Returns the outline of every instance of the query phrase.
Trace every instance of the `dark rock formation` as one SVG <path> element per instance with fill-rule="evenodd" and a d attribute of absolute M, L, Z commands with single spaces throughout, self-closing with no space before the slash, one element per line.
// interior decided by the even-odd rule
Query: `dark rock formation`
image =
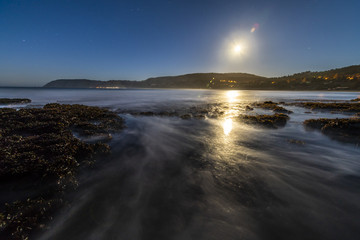
<path fill-rule="evenodd" d="M 358 144 L 360 143 L 360 118 L 350 118 L 338 119 L 340 118 L 333 119 L 329 119 L 321 118 L 319 119 L 311 119 L 304 121 L 304 124 L 307 129 L 313 129 L 320 130 L 324 134 L 338 141 Z"/>
<path fill-rule="evenodd" d="M 281 113 L 277 113 L 273 115 L 240 115 L 237 119 L 247 124 L 253 124 L 262 126 L 268 128 L 272 128 L 276 129 L 276 128 L 285 126 L 289 118 L 290 117 L 285 114 Z"/>
<path fill-rule="evenodd" d="M 295 105 L 313 110 L 329 111 L 340 112 L 360 112 L 360 103 L 349 103 L 347 102 L 341 103 L 331 102 L 333 103 L 313 102 L 302 102 L 298 103 L 295 103 Z"/>
<path fill-rule="evenodd" d="M 281 113 L 286 113 L 288 114 L 293 113 L 293 112 L 284 108 L 285 107 L 278 106 L 278 103 L 275 103 L 271 101 L 267 101 L 260 103 L 256 103 L 255 106 L 256 107 L 269 110 L 273 110 L 274 112 Z"/>
<path fill-rule="evenodd" d="M 82 105 L 70 105 L 48 104 L 38 110 L 33 108 L 16 110 L 9 108 L 0 108 L 0 239 L 26 239 L 33 234 L 45 230 L 54 213 L 65 203 L 64 193 L 77 187 L 77 173 L 80 167 L 86 167 L 93 163 L 96 155 L 107 153 L 110 149 L 107 144 L 99 142 L 91 144 L 86 143 L 75 137 L 74 134 L 83 137 L 96 136 L 103 134 L 109 134 L 121 130 L 124 126 L 123 121 L 118 115 L 107 110 L 96 107 L 90 107 Z"/>
<path fill-rule="evenodd" d="M 22 98 L 16 98 L 12 99 L 6 98 L 0 98 L 0 104 L 2 105 L 15 104 L 19 104 L 30 103 L 31 101 L 30 99 Z"/>

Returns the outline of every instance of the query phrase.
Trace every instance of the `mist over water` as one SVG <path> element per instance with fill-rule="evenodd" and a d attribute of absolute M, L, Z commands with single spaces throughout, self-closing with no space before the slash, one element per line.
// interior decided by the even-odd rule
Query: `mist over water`
<path fill-rule="evenodd" d="M 98 159 L 96 168 L 82 172 L 80 176 L 80 188 L 73 195 L 70 209 L 65 210 L 57 216 L 51 229 L 38 239 L 177 239 L 356 239 L 360 234 L 360 150 L 358 146 L 334 141 L 318 132 L 305 130 L 302 124 L 305 119 L 325 117 L 333 118 L 349 116 L 319 112 L 306 113 L 307 109 L 291 106 L 285 107 L 293 112 L 285 128 L 269 129 L 248 125 L 236 120 L 235 116 L 245 113 L 245 106 L 252 102 L 269 100 L 279 102 L 292 102 L 298 99 L 315 100 L 349 100 L 358 97 L 359 93 L 351 92 L 301 92 L 176 90 L 64 90 L 42 89 L 0 89 L 0 97 L 29 98 L 34 101 L 26 107 L 39 107 L 50 102 L 73 103 L 107 107 L 117 112 L 125 119 L 127 127 L 123 132 L 113 136 L 111 143 L 112 153 L 108 158 Z M 209 106 L 222 111 L 224 116 L 217 118 L 193 119 L 184 120 L 178 117 L 134 116 L 125 111 L 182 111 L 194 107 Z M 298 140 L 305 144 L 295 144 L 288 140 Z M 272 113 L 266 110 L 255 110 L 259 113 Z"/>

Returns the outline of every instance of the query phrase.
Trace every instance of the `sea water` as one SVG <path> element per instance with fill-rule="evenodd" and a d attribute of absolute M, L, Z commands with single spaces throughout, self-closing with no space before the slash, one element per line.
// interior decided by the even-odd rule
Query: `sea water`
<path fill-rule="evenodd" d="M 223 239 L 357 239 L 360 233 L 360 148 L 356 145 L 337 142 L 316 131 L 307 131 L 303 125 L 303 120 L 324 117 L 329 118 L 350 117 L 346 115 L 314 111 L 286 104 L 301 101 L 342 101 L 358 98 L 359 92 L 314 92 L 191 90 L 101 90 L 79 89 L 0 88 L 0 98 L 30 98 L 32 103 L 24 105 L 10 105 L 15 108 L 26 107 L 39 107 L 51 102 L 67 104 L 81 104 L 110 108 L 124 118 L 127 127 L 120 134 L 115 134 L 110 142 L 112 153 L 106 161 L 98 158 L 96 169 L 80 172 L 80 187 L 73 195 L 70 208 L 56 216 L 50 229 L 38 239 Z M 246 113 L 244 108 L 252 102 L 269 101 L 284 102 L 286 108 L 293 111 L 285 128 L 269 129 L 244 124 L 236 119 L 237 115 Z M 223 110 L 223 115 L 217 118 L 191 119 L 185 120 L 178 117 L 152 116 L 136 116 L 128 113 L 146 111 L 185 111 L 191 107 L 215 106 Z M 271 111 L 255 109 L 255 113 L 271 113 Z"/>

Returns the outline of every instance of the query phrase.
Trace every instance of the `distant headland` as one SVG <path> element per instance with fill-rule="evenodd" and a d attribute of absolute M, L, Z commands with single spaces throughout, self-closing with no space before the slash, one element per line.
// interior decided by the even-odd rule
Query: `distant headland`
<path fill-rule="evenodd" d="M 286 76 L 269 78 L 246 73 L 197 73 L 174 76 L 168 76 L 149 78 L 142 81 L 116 80 L 103 81 L 83 79 L 60 79 L 52 81 L 43 86 L 46 88 L 92 88 L 107 89 L 130 88 L 176 88 L 209 89 L 266 90 L 346 90 L 360 90 L 360 64 L 351 66 L 319 72 L 313 72 L 309 71 Z"/>

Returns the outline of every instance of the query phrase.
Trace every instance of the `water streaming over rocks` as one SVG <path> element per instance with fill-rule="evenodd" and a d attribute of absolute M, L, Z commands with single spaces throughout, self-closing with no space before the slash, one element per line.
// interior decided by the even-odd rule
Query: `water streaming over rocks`
<path fill-rule="evenodd" d="M 307 131 L 302 122 L 307 119 L 324 117 L 328 118 L 349 117 L 345 114 L 316 111 L 303 108 L 293 103 L 298 99 L 315 100 L 335 100 L 339 102 L 357 98 L 358 93 L 330 92 L 213 91 L 199 90 L 86 90 L 0 89 L 1 97 L 31 98 L 32 103 L 24 106 L 41 106 L 49 102 L 76 103 L 106 107 L 119 113 L 125 120 L 126 128 L 122 133 L 113 135 L 110 144 L 113 154 L 107 159 L 99 159 L 95 169 L 82 172 L 80 176 L 80 187 L 72 195 L 71 207 L 55 216 L 51 229 L 37 239 L 179 239 L 356 239 L 360 234 L 360 174 L 359 147 L 354 144 L 335 141 L 317 131 Z M 279 105 L 293 112 L 285 125 L 276 129 L 245 123 L 236 117 L 243 114 L 274 114 L 271 109 L 257 108 L 255 103 L 264 101 L 285 102 Z M 190 117 L 182 118 L 187 113 Z M 174 114 L 160 114 L 166 112 Z"/>

